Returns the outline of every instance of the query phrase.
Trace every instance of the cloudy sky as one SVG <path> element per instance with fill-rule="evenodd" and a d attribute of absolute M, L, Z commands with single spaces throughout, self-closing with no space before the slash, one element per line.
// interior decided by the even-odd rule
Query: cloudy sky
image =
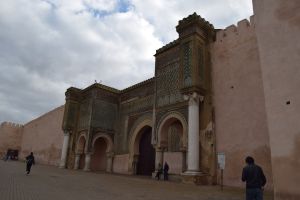
<path fill-rule="evenodd" d="M 97 81 L 109 86 L 119 89 L 123 89 L 131 85 L 152 77 L 154 72 L 154 54 L 157 49 L 177 38 L 175 27 L 180 19 L 196 12 L 209 21 L 217 28 L 224 28 L 242 19 L 247 18 L 253 14 L 251 0 L 0 0 L 0 121 L 10 121 L 18 123 L 25 123 L 59 106 L 64 104 L 64 92 L 70 86 L 84 88 Z"/>

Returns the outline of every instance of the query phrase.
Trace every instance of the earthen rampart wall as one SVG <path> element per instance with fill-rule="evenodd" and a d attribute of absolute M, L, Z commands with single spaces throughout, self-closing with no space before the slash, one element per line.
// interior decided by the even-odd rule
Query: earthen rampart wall
<path fill-rule="evenodd" d="M 0 126 L 0 159 L 3 158 L 6 153 L 8 149 L 19 150 L 20 152 L 22 136 L 23 125 L 10 122 L 2 122 Z"/>
<path fill-rule="evenodd" d="M 242 169 L 245 165 L 245 156 L 253 156 L 255 160 L 264 170 L 268 180 L 267 189 L 272 190 L 272 176 L 269 141 L 263 90 L 260 64 L 260 60 L 255 32 L 255 26 L 252 15 L 249 21 L 245 19 L 237 23 L 237 25 L 232 25 L 223 30 L 219 30 L 216 35 L 216 40 L 211 46 L 212 64 L 213 96 L 215 115 L 215 125 L 217 152 L 225 153 L 224 185 L 242 187 L 245 185 L 241 181 L 241 175 Z"/>
<path fill-rule="evenodd" d="M 21 151 L 20 158 L 23 159 L 31 152 L 33 152 L 37 163 L 41 164 L 58 165 L 60 160 L 62 146 L 63 140 L 62 122 L 64 110 L 64 105 L 57 108 L 24 125 L 23 132 L 23 136 L 21 146 Z"/>
<path fill-rule="evenodd" d="M 284 1 L 280 0 L 253 0 L 253 5 L 255 16 L 256 32 L 261 60 L 261 65 L 265 98 L 265 101 L 270 141 L 272 160 L 272 166 L 274 182 L 275 200 L 296 200 L 300 199 L 300 192 L 299 188 L 300 182 L 300 109 L 300 94 L 299 90 L 300 82 L 300 40 L 299 36 L 300 32 L 300 0 L 294 0 Z"/>

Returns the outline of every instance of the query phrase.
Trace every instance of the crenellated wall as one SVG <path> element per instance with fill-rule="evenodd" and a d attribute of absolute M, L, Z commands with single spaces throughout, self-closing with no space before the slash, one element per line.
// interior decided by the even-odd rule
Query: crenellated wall
<path fill-rule="evenodd" d="M 62 122 L 64 110 L 64 106 L 61 106 L 31 121 L 23 126 L 23 135 L 21 144 L 21 148 L 20 159 L 24 159 L 30 152 L 33 152 L 36 160 L 36 163 L 41 164 L 58 165 L 60 160 L 62 146 L 63 140 Z"/>
<path fill-rule="evenodd" d="M 240 187 L 244 185 L 241 181 L 241 173 L 242 169 L 245 165 L 245 157 L 249 155 L 254 157 L 255 161 L 262 167 L 267 177 L 267 189 L 272 189 L 272 175 L 269 140 L 263 87 L 259 53 L 255 31 L 255 24 L 252 16 L 249 21 L 245 19 L 237 23 L 237 25 L 232 25 L 223 30 L 219 30 L 216 35 L 216 41 L 211 45 L 212 67 L 213 99 L 214 109 L 217 152 L 225 152 L 226 164 L 224 172 L 224 184 L 231 186 L 239 186 Z"/>
<path fill-rule="evenodd" d="M 0 159 L 4 157 L 5 156 L 8 149 L 20 150 L 21 149 L 21 145 L 22 135 L 23 125 L 10 122 L 2 122 L 0 126 Z"/>
<path fill-rule="evenodd" d="M 255 13 L 256 32 L 258 40 L 258 46 L 261 58 L 261 65 L 267 117 L 267 121 L 269 132 L 272 160 L 274 182 L 275 200 L 296 200 L 300 199 L 300 171 L 300 97 L 299 89 L 300 83 L 300 41 L 299 37 L 300 33 L 300 0 L 294 0 L 285 1 L 279 0 L 253 0 L 254 13 Z"/>

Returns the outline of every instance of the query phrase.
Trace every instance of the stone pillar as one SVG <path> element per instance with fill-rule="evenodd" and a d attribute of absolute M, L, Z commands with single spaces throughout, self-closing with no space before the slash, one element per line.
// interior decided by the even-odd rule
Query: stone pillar
<path fill-rule="evenodd" d="M 66 168 L 67 154 L 69 142 L 70 134 L 68 131 L 65 131 L 64 134 L 64 139 L 62 149 L 61 155 L 61 159 L 59 167 L 62 168 Z"/>
<path fill-rule="evenodd" d="M 111 173 L 112 171 L 113 163 L 113 159 L 114 153 L 112 152 L 107 152 L 107 161 L 106 172 Z"/>
<path fill-rule="evenodd" d="M 162 148 L 158 147 L 156 148 L 155 161 L 155 171 L 157 172 L 159 169 L 159 165 L 160 163 L 162 167 L 163 165 L 163 152 Z"/>
<path fill-rule="evenodd" d="M 187 170 L 184 174 L 198 174 L 199 172 L 199 101 L 201 96 L 195 92 L 193 92 L 193 93 L 189 95 L 185 95 L 184 98 L 189 101 L 188 114 L 188 152 L 187 159 L 188 159 L 187 166 Z"/>
<path fill-rule="evenodd" d="M 90 171 L 91 156 L 91 153 L 89 152 L 87 153 L 85 153 L 85 162 L 84 169 L 82 170 L 86 171 Z"/>
<path fill-rule="evenodd" d="M 81 154 L 77 153 L 75 156 L 74 168 L 75 170 L 79 169 L 79 165 L 80 159 Z"/>

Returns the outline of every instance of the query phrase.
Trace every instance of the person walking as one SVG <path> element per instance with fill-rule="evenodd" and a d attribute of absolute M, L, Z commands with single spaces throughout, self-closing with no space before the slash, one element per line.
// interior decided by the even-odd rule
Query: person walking
<path fill-rule="evenodd" d="M 167 163 L 168 162 L 165 162 L 163 170 L 164 174 L 164 180 L 168 180 L 168 176 L 169 166 Z"/>
<path fill-rule="evenodd" d="M 252 157 L 248 156 L 249 157 L 246 157 L 245 161 L 247 165 L 243 168 L 242 175 L 242 181 L 245 182 L 246 182 L 246 200 L 263 200 L 263 190 L 266 183 L 266 178 L 261 167 L 255 164 L 254 160 Z"/>
<path fill-rule="evenodd" d="M 160 175 L 161 175 L 163 171 L 161 163 L 159 163 L 158 166 L 158 168 L 155 178 L 157 178 L 157 180 L 160 180 Z"/>
<path fill-rule="evenodd" d="M 35 160 L 33 154 L 33 152 L 31 152 L 30 155 L 29 154 L 26 158 L 26 174 L 29 175 L 31 170 L 32 165 L 35 164 Z"/>

